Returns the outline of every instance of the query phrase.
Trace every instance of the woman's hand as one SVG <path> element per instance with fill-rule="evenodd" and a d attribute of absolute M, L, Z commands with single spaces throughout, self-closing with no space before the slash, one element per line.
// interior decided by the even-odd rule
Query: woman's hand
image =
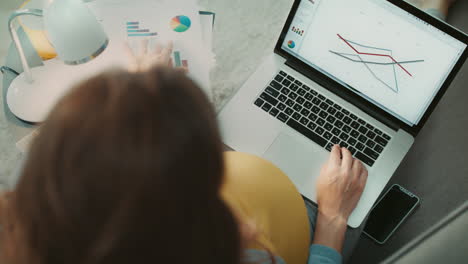
<path fill-rule="evenodd" d="M 341 148 L 336 144 L 332 150 L 329 160 L 323 166 L 319 177 L 317 181 L 317 198 L 318 208 L 320 212 L 328 217 L 335 218 L 340 218 L 346 222 L 356 206 L 364 189 L 368 175 L 367 170 L 359 160 L 353 158 L 349 150 L 345 148 Z"/>
<path fill-rule="evenodd" d="M 317 180 L 317 192 L 318 214 L 317 221 L 313 243 L 327 246 L 336 249 L 339 253 L 341 251 L 347 226 L 347 221 L 350 215 L 356 206 L 363 192 L 367 179 L 368 173 L 366 169 L 359 160 L 353 158 L 349 150 L 335 145 L 331 152 L 329 160 L 325 163 Z"/>
<path fill-rule="evenodd" d="M 139 42 L 139 46 L 137 54 L 134 53 L 128 44 L 125 47 L 125 51 L 129 59 L 129 63 L 128 70 L 132 72 L 141 72 L 146 71 L 155 66 L 160 65 L 165 66 L 172 67 L 172 61 L 171 56 L 173 49 L 173 43 L 169 42 L 166 46 L 162 47 L 159 43 L 153 48 L 149 47 L 149 43 L 148 39 L 144 39 Z"/>

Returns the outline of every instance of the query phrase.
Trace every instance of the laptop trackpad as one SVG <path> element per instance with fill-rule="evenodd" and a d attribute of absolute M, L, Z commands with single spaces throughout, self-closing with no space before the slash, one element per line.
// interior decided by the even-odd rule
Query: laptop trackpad
<path fill-rule="evenodd" d="M 291 179 L 298 189 L 301 194 L 314 201 L 316 200 L 315 182 L 321 167 L 328 157 L 328 152 L 317 145 L 313 144 L 306 144 L 301 140 L 296 139 L 284 133 L 280 133 L 273 143 L 262 156 L 277 166 Z"/>

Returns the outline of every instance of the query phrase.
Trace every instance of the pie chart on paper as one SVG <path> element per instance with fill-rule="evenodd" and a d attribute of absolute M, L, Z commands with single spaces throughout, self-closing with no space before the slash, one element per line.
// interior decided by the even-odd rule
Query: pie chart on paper
<path fill-rule="evenodd" d="M 171 28 L 176 32 L 183 32 L 187 31 L 190 27 L 191 25 L 191 21 L 189 17 L 181 15 L 182 16 L 177 16 L 172 19 L 170 23 Z"/>

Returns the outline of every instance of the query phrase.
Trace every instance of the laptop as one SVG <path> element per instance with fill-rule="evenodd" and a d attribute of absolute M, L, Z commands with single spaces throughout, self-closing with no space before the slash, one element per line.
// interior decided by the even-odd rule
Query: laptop
<path fill-rule="evenodd" d="M 360 159 L 369 171 L 368 180 L 360 201 L 348 220 L 349 227 L 359 227 L 374 203 L 409 150 L 418 134 L 468 56 L 468 36 L 447 24 L 400 0 L 295 0 L 288 18 L 273 53 L 262 64 L 218 114 L 223 141 L 233 149 L 261 156 L 270 161 L 286 173 L 304 197 L 316 203 L 315 182 L 332 146 L 338 144 L 349 149 L 355 158 Z"/>

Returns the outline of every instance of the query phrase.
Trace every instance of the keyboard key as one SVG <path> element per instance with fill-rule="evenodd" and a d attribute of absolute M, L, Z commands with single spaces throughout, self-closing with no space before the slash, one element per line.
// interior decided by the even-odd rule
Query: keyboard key
<path fill-rule="evenodd" d="M 364 134 L 365 134 L 369 131 L 368 130 L 366 127 L 362 126 L 357 130 L 361 133 Z"/>
<path fill-rule="evenodd" d="M 374 150 L 378 153 L 382 153 L 382 152 L 384 148 L 381 146 L 377 144 L 376 145 L 374 148 Z"/>
<path fill-rule="evenodd" d="M 307 117 L 310 113 L 310 111 L 304 108 L 300 113 L 304 116 L 306 116 Z"/>
<path fill-rule="evenodd" d="M 354 156 L 357 150 L 353 147 L 348 147 L 348 149 L 351 153 L 353 156 Z"/>
<path fill-rule="evenodd" d="M 316 96 L 319 94 L 314 90 L 309 91 L 315 96 Z"/>
<path fill-rule="evenodd" d="M 274 108 L 272 109 L 271 109 L 269 113 L 271 113 L 269 114 L 275 117 L 276 117 L 276 116 L 279 112 L 279 110 L 275 108 Z"/>
<path fill-rule="evenodd" d="M 349 145 L 345 142 L 343 140 L 341 143 L 340 141 L 340 146 L 344 148 L 348 148 Z"/>
<path fill-rule="evenodd" d="M 366 124 L 366 128 L 370 129 L 368 130 L 372 130 L 375 128 L 370 124 Z"/>
<path fill-rule="evenodd" d="M 292 84 L 290 87 L 291 90 L 293 91 L 297 91 L 299 88 L 299 86 L 295 84 Z"/>
<path fill-rule="evenodd" d="M 296 103 L 293 108 L 295 111 L 300 112 L 302 110 L 302 106 Z"/>
<path fill-rule="evenodd" d="M 264 100 L 263 100 L 259 98 L 258 98 L 254 103 L 256 106 L 261 107 L 264 102 Z"/>
<path fill-rule="evenodd" d="M 280 95 L 278 98 L 279 101 L 284 102 L 288 99 L 287 98 L 285 95 Z"/>
<path fill-rule="evenodd" d="M 366 146 L 361 143 L 359 141 L 356 145 L 356 147 L 357 149 L 362 151 L 362 149 L 363 151 L 365 147 Z"/>
<path fill-rule="evenodd" d="M 364 143 L 368 140 L 367 139 L 364 135 L 360 135 L 358 138 L 359 141 L 363 143 Z"/>
<path fill-rule="evenodd" d="M 357 120 L 358 117 L 355 115 L 351 113 L 349 116 L 354 120 Z"/>
<path fill-rule="evenodd" d="M 265 103 L 262 107 L 263 110 L 267 112 L 269 112 L 269 111 L 272 107 L 273 106 L 267 103 Z"/>
<path fill-rule="evenodd" d="M 312 104 L 313 103 L 316 105 L 320 105 L 321 101 L 318 97 L 316 97 L 312 100 Z"/>
<path fill-rule="evenodd" d="M 327 110 L 329 106 L 327 103 L 323 102 L 320 104 L 320 108 L 324 110 Z"/>
<path fill-rule="evenodd" d="M 338 110 L 341 110 L 342 108 L 340 105 L 336 104 L 335 104 L 332 106 Z"/>
<path fill-rule="evenodd" d="M 306 126 L 310 129 L 313 130 L 318 126 L 314 123 L 312 122 L 309 122 L 310 123 Z"/>
<path fill-rule="evenodd" d="M 350 134 L 352 134 L 350 135 L 357 139 L 359 136 L 359 132 L 355 131 L 357 130 L 352 130 Z"/>
<path fill-rule="evenodd" d="M 313 99 L 313 95 L 310 93 L 306 93 L 305 98 L 310 101 L 311 100 Z"/>
<path fill-rule="evenodd" d="M 296 114 L 295 112 L 292 116 L 295 120 L 299 120 L 301 117 L 301 115 L 300 114 L 296 112 Z"/>
<path fill-rule="evenodd" d="M 332 106 L 334 104 L 332 100 L 328 99 L 326 99 L 326 103 Z"/>
<path fill-rule="evenodd" d="M 387 145 L 388 141 L 385 139 L 379 136 L 376 136 L 375 141 L 379 144 L 385 147 Z"/>
<path fill-rule="evenodd" d="M 374 141 L 370 140 L 369 139 L 366 143 L 367 146 L 371 148 L 373 148 L 376 144 Z"/>
<path fill-rule="evenodd" d="M 305 126 L 308 124 L 309 120 L 307 118 L 303 117 L 299 120 L 301 121 L 299 122 Z"/>
<path fill-rule="evenodd" d="M 342 119 L 344 116 L 344 114 L 340 112 L 337 112 L 335 115 L 335 116 L 338 120 L 342 120 Z"/>
<path fill-rule="evenodd" d="M 266 93 L 262 93 L 260 96 L 260 98 L 261 98 L 270 104 L 274 106 L 278 103 L 278 100 L 277 100 Z"/>
<path fill-rule="evenodd" d="M 387 140 L 389 140 L 387 141 L 391 140 L 391 137 L 386 134 L 383 134 L 382 137 Z"/>
<path fill-rule="evenodd" d="M 290 106 L 290 107 L 294 106 L 295 102 L 293 100 L 289 99 L 286 101 L 286 105 Z"/>
<path fill-rule="evenodd" d="M 282 94 L 287 95 L 291 92 L 290 91 L 288 88 L 282 88 L 281 91 Z"/>
<path fill-rule="evenodd" d="M 298 97 L 296 100 L 296 102 L 302 105 L 305 101 L 305 99 L 301 97 Z"/>
<path fill-rule="evenodd" d="M 324 126 L 324 127 L 327 131 L 331 131 L 333 127 L 333 125 L 331 125 L 331 124 L 327 122 Z"/>
<path fill-rule="evenodd" d="M 293 111 L 292 109 L 288 107 L 284 112 L 289 116 L 290 116 L 294 113 L 294 109 Z"/>
<path fill-rule="evenodd" d="M 337 120 L 334 125 L 339 128 L 341 129 L 343 127 L 344 123 L 338 120 Z"/>
<path fill-rule="evenodd" d="M 319 107 L 315 106 L 312 107 L 312 112 L 317 114 L 321 111 Z"/>
<path fill-rule="evenodd" d="M 284 71 L 280 71 L 279 74 L 280 75 L 284 77 L 288 76 L 287 75 Z"/>
<path fill-rule="evenodd" d="M 371 139 L 374 139 L 376 135 L 375 133 L 370 130 L 369 130 L 367 134 L 365 135 Z"/>
<path fill-rule="evenodd" d="M 345 115 L 349 115 L 350 113 L 348 110 L 344 109 L 342 109 L 342 111 Z"/>
<path fill-rule="evenodd" d="M 377 135 L 381 135 L 384 133 L 382 131 L 376 128 L 375 127 L 374 131 Z"/>
<path fill-rule="evenodd" d="M 292 92 L 287 96 L 290 98 L 294 100 L 296 99 L 298 95 L 293 92 Z"/>
<path fill-rule="evenodd" d="M 302 82 L 301 82 L 298 80 L 297 79 L 294 83 L 299 86 L 302 86 Z"/>
<path fill-rule="evenodd" d="M 357 140 L 352 137 L 349 137 L 347 141 L 348 142 L 350 146 L 354 146 L 357 142 Z"/>
<path fill-rule="evenodd" d="M 325 119 L 328 115 L 325 111 L 321 111 L 319 114 L 319 116 Z"/>
<path fill-rule="evenodd" d="M 343 131 L 344 131 L 349 134 L 351 131 L 352 130 L 351 127 L 350 127 L 346 125 L 343 127 Z"/>
<path fill-rule="evenodd" d="M 297 93 L 302 96 L 305 96 L 306 92 L 304 89 L 300 88 Z"/>
<path fill-rule="evenodd" d="M 286 105 L 285 105 L 281 103 L 279 104 L 278 104 L 277 108 L 282 111 L 285 109 L 286 109 Z"/>
<path fill-rule="evenodd" d="M 283 87 L 280 83 L 274 80 L 270 83 L 270 86 L 277 90 L 281 90 Z"/>
<path fill-rule="evenodd" d="M 313 106 L 312 103 L 308 102 L 305 102 L 304 105 L 305 108 L 308 109 L 309 109 Z"/>
<path fill-rule="evenodd" d="M 318 126 L 315 130 L 315 132 L 319 135 L 323 134 L 325 130 L 323 128 L 319 127 Z"/>
<path fill-rule="evenodd" d="M 353 121 L 352 120 L 350 117 L 346 116 L 347 117 L 344 117 L 343 121 L 345 124 L 349 124 Z"/>
<path fill-rule="evenodd" d="M 329 108 L 328 108 L 327 112 L 332 115 L 336 113 L 337 111 L 335 108 L 331 107 Z"/>
<path fill-rule="evenodd" d="M 275 79 L 274 77 L 275 81 L 280 82 L 282 82 L 284 78 L 282 76 L 278 75 L 276 77 L 275 75 Z"/>
<path fill-rule="evenodd" d="M 333 124 L 336 120 L 336 118 L 331 115 L 330 114 L 326 120 L 331 123 Z M 332 109 L 331 107 L 330 109 Z"/>
<path fill-rule="evenodd" d="M 322 126 L 326 123 L 325 122 L 323 119 L 319 118 L 318 119 L 316 122 L 318 125 Z"/>
<path fill-rule="evenodd" d="M 323 135 L 324 138 L 328 140 L 329 140 L 334 136 L 329 132 L 325 132 Z"/>
<path fill-rule="evenodd" d="M 285 79 L 284 79 L 281 84 L 287 87 L 289 87 L 291 83 L 289 80 Z"/>
<path fill-rule="evenodd" d="M 289 117 L 284 113 L 280 113 L 277 117 L 277 119 L 283 122 L 286 122 Z"/>
<path fill-rule="evenodd" d="M 285 77 L 290 81 L 293 82 L 295 81 L 295 78 L 289 75 Z"/>
<path fill-rule="evenodd" d="M 359 128 L 359 123 L 358 123 L 355 121 L 354 121 L 350 124 L 352 128 L 357 129 Z"/>
<path fill-rule="evenodd" d="M 339 128 L 334 128 L 332 131 L 333 134 L 337 136 L 341 134 L 341 130 L 337 129 Z"/>
<path fill-rule="evenodd" d="M 319 93 L 318 97 L 320 100 L 325 101 L 326 99 L 326 97 L 320 94 Z"/>
<path fill-rule="evenodd" d="M 362 161 L 364 163 L 368 165 L 369 166 L 373 166 L 374 162 L 374 161 L 362 153 L 360 152 L 356 152 L 355 157 Z"/>
<path fill-rule="evenodd" d="M 304 85 L 301 87 L 307 91 L 311 90 L 310 89 L 310 87 L 304 84 Z"/>
<path fill-rule="evenodd" d="M 341 140 L 345 141 L 349 138 L 349 134 L 348 136 L 347 134 L 343 132 L 343 134 L 342 132 L 340 136 L 339 136 Z"/>
<path fill-rule="evenodd" d="M 332 138 L 331 141 L 333 144 L 339 144 L 340 143 L 340 139 L 339 138 L 335 136 L 335 137 Z"/>
<path fill-rule="evenodd" d="M 375 160 L 379 157 L 379 154 L 372 150 L 373 149 L 368 148 L 367 147 L 364 151 L 365 154 L 371 158 Z"/>
<path fill-rule="evenodd" d="M 329 151 L 331 151 L 334 145 L 333 143 L 328 143 L 325 148 Z"/>
<path fill-rule="evenodd" d="M 276 90 L 270 87 L 267 87 L 265 90 L 265 92 L 276 98 L 277 97 L 278 97 L 280 93 Z"/>
<path fill-rule="evenodd" d="M 317 120 L 318 116 L 313 113 L 311 113 L 308 118 L 312 121 L 315 122 Z"/>
<path fill-rule="evenodd" d="M 366 125 L 366 123 L 363 119 L 359 118 L 358 119 L 358 123 L 359 123 L 364 126 Z"/>

